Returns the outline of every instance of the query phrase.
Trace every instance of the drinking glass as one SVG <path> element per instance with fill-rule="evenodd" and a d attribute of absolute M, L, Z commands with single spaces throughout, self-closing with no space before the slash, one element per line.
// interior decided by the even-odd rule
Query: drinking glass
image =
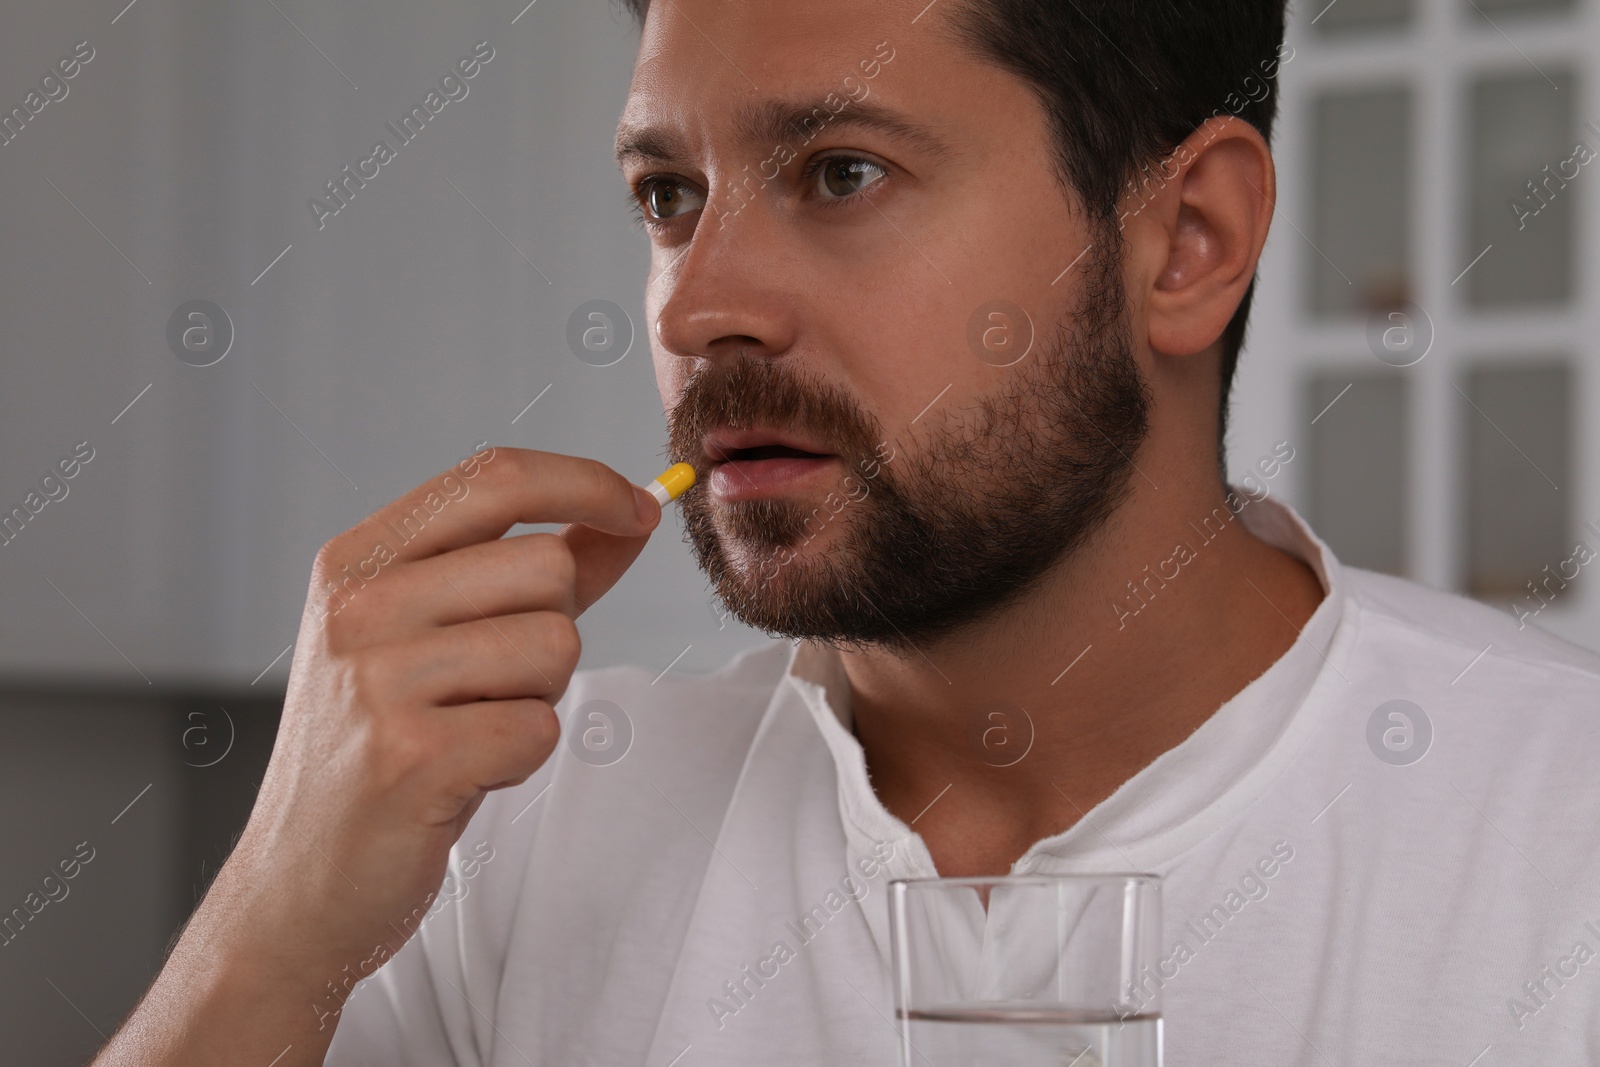
<path fill-rule="evenodd" d="M 1161 924 L 1160 877 L 1145 873 L 894 880 L 890 883 L 891 943 L 901 1067 L 1160 1067 L 1162 1060 L 1161 979 L 1159 975 Z"/>

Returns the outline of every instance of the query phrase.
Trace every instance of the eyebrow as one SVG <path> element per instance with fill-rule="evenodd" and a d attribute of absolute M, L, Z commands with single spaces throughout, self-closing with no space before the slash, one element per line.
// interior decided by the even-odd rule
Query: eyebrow
<path fill-rule="evenodd" d="M 917 122 L 899 112 L 879 104 L 846 98 L 844 106 L 835 113 L 822 99 L 801 102 L 777 100 L 743 104 L 736 109 L 731 122 L 736 135 L 744 144 L 764 146 L 794 141 L 809 142 L 816 134 L 835 127 L 877 131 L 915 146 L 938 160 L 948 159 L 954 152 L 953 146 L 931 126 Z M 687 160 L 688 153 L 676 132 L 661 126 L 637 126 L 624 123 L 619 128 L 614 146 L 619 167 L 634 159 L 675 164 Z"/>

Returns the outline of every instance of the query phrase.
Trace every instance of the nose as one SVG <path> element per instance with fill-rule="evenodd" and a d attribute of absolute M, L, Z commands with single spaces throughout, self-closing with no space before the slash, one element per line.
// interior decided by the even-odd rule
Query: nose
<path fill-rule="evenodd" d="M 745 204 L 734 217 L 705 208 L 688 245 L 673 262 L 659 269 L 652 285 L 652 303 L 657 310 L 654 325 L 657 341 L 665 353 L 693 359 L 730 361 L 741 354 L 777 356 L 789 350 L 794 343 L 802 294 L 798 288 L 796 256 L 785 251 L 782 227 L 762 215 L 758 204 Z"/>

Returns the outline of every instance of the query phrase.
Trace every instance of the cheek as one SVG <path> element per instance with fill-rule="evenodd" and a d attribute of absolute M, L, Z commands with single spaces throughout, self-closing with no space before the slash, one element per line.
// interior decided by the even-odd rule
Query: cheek
<path fill-rule="evenodd" d="M 847 316 L 836 310 L 829 313 L 827 348 L 838 354 L 834 371 L 858 404 L 878 417 L 885 435 L 896 436 L 925 431 L 939 423 L 941 413 L 981 389 L 984 366 L 966 349 L 966 318 L 932 301 L 923 302 L 902 295 L 871 300 L 864 306 L 850 307 Z"/>

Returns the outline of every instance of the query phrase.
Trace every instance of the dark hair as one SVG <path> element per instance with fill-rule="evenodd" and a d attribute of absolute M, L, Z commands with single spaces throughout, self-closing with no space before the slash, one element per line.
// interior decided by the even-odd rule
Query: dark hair
<path fill-rule="evenodd" d="M 946 25 L 958 40 L 1032 86 L 1050 118 L 1062 187 L 1078 194 L 1094 227 L 1120 240 L 1119 198 L 1124 193 L 1162 184 L 1163 163 L 1187 137 L 1214 116 L 1235 116 L 1255 127 L 1269 143 L 1277 106 L 1276 71 L 1285 58 L 1282 47 L 1286 0 L 963 0 L 947 14 Z M 1254 278 L 1222 335 L 1217 455 L 1224 480 L 1228 401 L 1254 290 Z M 620 0 L 642 26 L 650 0 Z"/>

